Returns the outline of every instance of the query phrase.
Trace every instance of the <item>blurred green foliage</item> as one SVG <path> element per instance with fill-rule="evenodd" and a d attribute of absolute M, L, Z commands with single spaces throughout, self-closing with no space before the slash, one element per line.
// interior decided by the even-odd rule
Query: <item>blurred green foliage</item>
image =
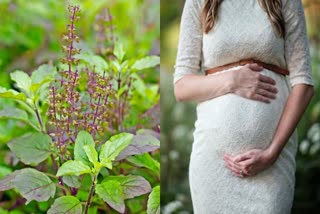
<path fill-rule="evenodd" d="M 178 41 L 180 18 L 184 2 L 183 0 L 173 2 L 168 0 L 161 0 L 161 50 L 162 54 L 161 59 L 161 118 L 161 184 L 162 188 L 161 195 L 161 200 L 162 210 L 164 214 L 177 213 L 192 213 L 192 205 L 189 191 L 188 176 L 189 157 L 193 139 L 193 135 L 195 116 L 195 103 L 177 103 L 173 94 L 173 81 L 172 74 L 174 70 L 173 66 L 175 62 L 176 50 Z M 320 184 L 319 180 L 320 172 L 320 93 L 318 93 L 320 89 L 320 13 L 319 15 L 320 3 L 316 0 L 303 0 L 305 9 L 312 60 L 313 75 L 315 83 L 315 95 L 298 126 L 299 142 L 299 147 L 297 155 L 296 190 L 292 213 L 319 213 L 320 209 Z"/>
<path fill-rule="evenodd" d="M 0 70 L 2 74 L 13 70 L 17 68 L 31 72 L 34 67 L 49 61 L 60 59 L 62 54 L 60 45 L 61 37 L 64 31 L 67 20 L 67 14 L 66 9 L 68 1 L 44 0 L 46 1 L 34 0 L 29 1 L 21 0 L 8 0 L 4 1 L 0 1 Z M 96 42 L 94 30 L 94 23 L 96 15 L 104 8 L 110 8 L 115 24 L 115 34 L 118 40 L 122 42 L 129 58 L 133 56 L 138 58 L 152 53 L 154 55 L 159 54 L 159 41 L 155 40 L 160 36 L 160 22 L 158 14 L 160 7 L 157 0 L 129 0 L 110 1 L 98 0 L 93 3 L 89 0 L 74 0 L 70 3 L 79 5 L 82 9 L 81 18 L 79 25 L 80 30 L 78 34 L 84 43 L 82 49 L 85 50 L 89 47 L 94 47 Z M 1 85 L 6 84 L 7 77 L 1 76 Z"/>

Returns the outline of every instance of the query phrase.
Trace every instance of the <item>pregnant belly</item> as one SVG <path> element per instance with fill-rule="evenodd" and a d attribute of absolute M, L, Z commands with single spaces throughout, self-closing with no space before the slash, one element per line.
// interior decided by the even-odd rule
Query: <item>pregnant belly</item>
<path fill-rule="evenodd" d="M 278 90 L 277 97 L 268 104 L 258 101 L 247 99 L 231 93 L 209 100 L 199 103 L 197 107 L 197 120 L 195 124 L 195 141 L 200 140 L 210 141 L 218 146 L 227 147 L 231 147 L 237 150 L 241 149 L 245 150 L 253 148 L 263 148 L 269 144 L 274 134 L 285 105 L 289 93 L 287 83 L 285 78 L 268 70 L 262 70 L 263 74 L 271 77 L 276 80 L 276 86 Z"/>

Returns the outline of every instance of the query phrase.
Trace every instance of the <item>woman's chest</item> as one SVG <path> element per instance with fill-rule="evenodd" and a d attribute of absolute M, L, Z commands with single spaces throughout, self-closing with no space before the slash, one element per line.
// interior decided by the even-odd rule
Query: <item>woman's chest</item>
<path fill-rule="evenodd" d="M 221 5 L 219 9 L 218 19 L 215 28 L 208 33 L 203 35 L 203 52 L 204 58 L 209 58 L 210 60 L 219 61 L 219 64 L 241 59 L 246 58 L 263 58 L 274 57 L 280 54 L 283 54 L 284 44 L 283 39 L 278 37 L 275 32 L 266 12 L 261 7 L 257 1 L 246 1 L 241 0 L 235 1 L 225 0 Z"/>

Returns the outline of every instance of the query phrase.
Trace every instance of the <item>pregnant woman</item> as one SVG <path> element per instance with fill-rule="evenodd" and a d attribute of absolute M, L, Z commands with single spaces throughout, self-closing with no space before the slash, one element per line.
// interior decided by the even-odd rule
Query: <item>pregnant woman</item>
<path fill-rule="evenodd" d="M 182 16 L 179 43 L 174 77 L 175 95 L 178 101 L 198 101 L 194 137 L 189 169 L 190 188 L 195 214 L 237 214 L 241 213 L 252 214 L 289 214 L 291 210 L 295 184 L 295 156 L 297 148 L 296 126 L 313 95 L 313 84 L 304 13 L 301 0 L 186 0 Z"/>

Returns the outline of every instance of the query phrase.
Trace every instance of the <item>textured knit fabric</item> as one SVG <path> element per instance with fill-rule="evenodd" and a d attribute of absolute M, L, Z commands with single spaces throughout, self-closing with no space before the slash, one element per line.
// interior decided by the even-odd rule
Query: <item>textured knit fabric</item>
<path fill-rule="evenodd" d="M 197 120 L 195 124 L 194 138 L 189 169 L 190 186 L 194 210 L 194 214 L 236 214 L 240 213 L 255 214 L 289 214 L 292 206 L 295 182 L 295 157 L 297 146 L 296 130 L 292 135 L 277 160 L 272 166 L 255 176 L 244 178 L 235 177 L 224 165 L 223 154 L 227 152 L 235 155 L 256 148 L 266 148 L 270 144 L 277 127 L 291 89 L 294 85 L 301 84 L 313 85 L 305 21 L 301 0 L 283 0 L 282 14 L 285 20 L 285 39 L 278 37 L 273 29 L 266 13 L 260 5 L 258 0 L 224 0 L 219 8 L 218 21 L 214 29 L 207 34 L 202 33 L 200 22 L 200 15 L 204 0 L 186 0 L 181 22 L 179 44 L 174 76 L 175 83 L 188 74 L 196 74 L 203 75 L 201 71 L 214 67 L 248 58 L 252 58 L 288 69 L 290 73 L 289 78 L 265 69 L 261 73 L 272 78 L 276 81 L 276 86 L 278 90 L 277 98 L 269 104 L 247 99 L 230 93 L 219 97 L 201 102 L 197 106 Z M 220 72 L 236 72 L 236 67 Z"/>

